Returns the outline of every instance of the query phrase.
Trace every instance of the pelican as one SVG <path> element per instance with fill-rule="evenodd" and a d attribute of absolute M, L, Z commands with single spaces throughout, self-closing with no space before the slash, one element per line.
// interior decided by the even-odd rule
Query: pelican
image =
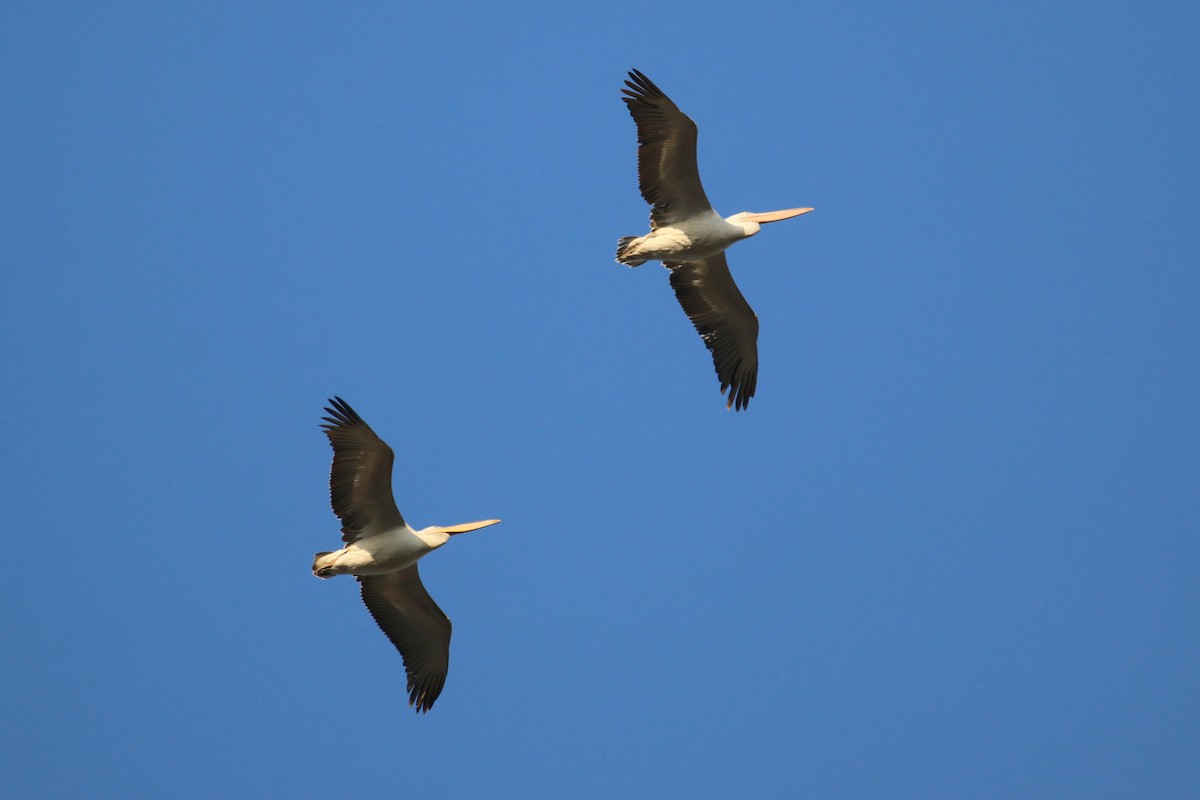
<path fill-rule="evenodd" d="M 451 622 L 425 590 L 418 573 L 417 560 L 447 543 L 451 536 L 496 524 L 497 519 L 414 530 L 403 519 L 392 496 L 393 452 L 343 399 L 334 396 L 321 425 L 334 451 L 330 477 L 332 510 L 342 522 L 344 548 L 335 552 L 317 552 L 312 569 L 314 576 L 325 579 L 342 574 L 354 574 L 360 583 L 362 599 L 375 621 L 402 656 L 407 675 L 408 704 L 419 713 L 428 712 L 441 692 L 447 675 Z"/>
<path fill-rule="evenodd" d="M 796 208 L 764 213 L 741 212 L 724 219 L 710 206 L 697 171 L 697 126 L 643 73 L 632 69 L 622 91 L 624 101 L 637 126 L 639 188 L 644 199 L 652 206 L 649 235 L 619 238 L 616 260 L 632 268 L 657 259 L 670 271 L 670 281 L 679 302 L 711 352 L 723 396 L 728 388 L 727 408 L 744 409 L 755 392 L 758 364 L 757 349 L 758 319 L 732 279 L 724 253 L 730 245 L 759 233 L 761 224 L 787 219 L 810 212 L 813 208 Z"/>

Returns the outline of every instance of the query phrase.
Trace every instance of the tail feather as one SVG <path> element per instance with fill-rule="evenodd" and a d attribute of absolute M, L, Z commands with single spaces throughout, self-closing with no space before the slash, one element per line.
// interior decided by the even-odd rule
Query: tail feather
<path fill-rule="evenodd" d="M 314 560 L 312 568 L 313 574 L 318 577 L 329 577 L 329 574 L 321 574 L 321 570 L 319 570 L 317 565 L 321 558 L 330 555 L 336 551 L 327 551 L 323 552 L 319 552 L 314 555 Z"/>
<path fill-rule="evenodd" d="M 620 263 L 633 267 L 638 266 L 646 262 L 646 259 L 640 259 L 636 257 L 626 257 L 626 254 L 632 243 L 640 237 L 627 236 L 619 238 L 616 259 Z"/>

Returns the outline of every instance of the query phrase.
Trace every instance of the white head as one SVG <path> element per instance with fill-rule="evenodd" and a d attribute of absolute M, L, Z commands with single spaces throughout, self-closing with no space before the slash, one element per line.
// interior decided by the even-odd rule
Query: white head
<path fill-rule="evenodd" d="M 501 521 L 494 519 L 448 526 L 432 526 L 413 532 L 432 549 L 436 549 L 446 543 L 452 535 L 468 532 L 499 523 Z"/>
<path fill-rule="evenodd" d="M 740 212 L 725 219 L 728 223 L 742 228 L 745 232 L 744 236 L 749 237 L 758 233 L 762 224 L 787 219 L 810 212 L 814 208 L 795 208 L 784 210 L 760 213 L 748 212 Z"/>

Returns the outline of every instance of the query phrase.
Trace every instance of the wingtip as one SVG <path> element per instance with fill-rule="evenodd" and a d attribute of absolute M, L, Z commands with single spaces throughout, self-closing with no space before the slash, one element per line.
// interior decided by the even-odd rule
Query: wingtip
<path fill-rule="evenodd" d="M 432 683 L 425 685 L 414 685 L 410 676 L 409 689 L 409 706 L 418 714 L 424 714 L 429 712 L 440 695 L 444 686 L 444 675 L 440 681 L 435 679 Z"/>
<path fill-rule="evenodd" d="M 749 401 L 753 395 L 753 391 L 747 392 L 744 386 L 736 385 L 730 385 L 726 397 L 726 409 L 738 412 L 748 409 Z M 722 393 L 726 394 L 726 388 L 722 386 Z"/>
<path fill-rule="evenodd" d="M 648 96 L 655 97 L 659 96 L 666 97 L 664 93 L 643 73 L 635 68 L 631 68 L 628 72 L 629 79 L 623 82 L 633 91 L 621 90 L 633 96 L 625 99 L 627 103 L 631 100 L 644 99 Z"/>
<path fill-rule="evenodd" d="M 327 415 L 321 418 L 323 422 L 320 427 L 327 431 L 334 428 L 352 425 L 365 424 L 355 410 L 341 397 L 336 395 L 327 401 L 328 405 L 324 409 Z"/>

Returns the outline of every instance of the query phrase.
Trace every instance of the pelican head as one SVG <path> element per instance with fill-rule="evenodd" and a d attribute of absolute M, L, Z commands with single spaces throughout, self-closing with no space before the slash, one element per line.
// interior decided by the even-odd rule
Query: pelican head
<path fill-rule="evenodd" d="M 493 519 L 447 526 L 430 526 L 414 533 L 426 543 L 431 549 L 435 549 L 445 544 L 451 536 L 472 531 L 499 523 L 499 519 Z"/>
<path fill-rule="evenodd" d="M 762 224 L 788 219 L 813 211 L 813 208 L 795 208 L 776 211 L 758 213 L 752 212 L 740 212 L 725 219 L 728 223 L 742 228 L 745 232 L 745 236 L 749 237 L 758 233 Z"/>

